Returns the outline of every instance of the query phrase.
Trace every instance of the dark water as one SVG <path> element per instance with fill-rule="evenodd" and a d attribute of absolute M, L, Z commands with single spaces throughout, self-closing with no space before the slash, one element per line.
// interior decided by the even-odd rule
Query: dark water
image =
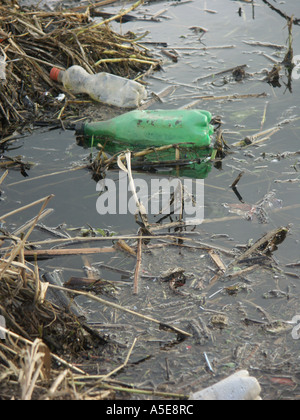
<path fill-rule="evenodd" d="M 231 249 L 237 244 L 246 244 L 250 239 L 257 240 L 265 233 L 275 228 L 292 224 L 290 233 L 275 255 L 282 273 L 263 270 L 260 275 L 250 274 L 245 282 L 246 288 L 236 296 L 229 296 L 221 292 L 207 302 L 207 309 L 223 312 L 229 319 L 229 325 L 223 331 L 212 328 L 212 338 L 199 344 L 194 338 L 168 347 L 174 337 L 142 322 L 108 309 L 104 311 L 93 303 L 83 302 L 93 322 L 126 324 L 126 331 L 115 331 L 114 337 L 130 346 L 134 338 L 138 336 L 138 343 L 132 356 L 132 363 L 149 356 L 146 362 L 130 366 L 118 376 L 119 380 L 143 386 L 150 385 L 185 392 L 198 389 L 242 367 L 248 368 L 262 383 L 265 398 L 295 397 L 299 392 L 299 374 L 297 367 L 300 341 L 292 339 L 290 331 L 267 336 L 256 326 L 245 327 L 241 322 L 244 310 L 249 318 L 265 319 L 256 307 L 261 307 L 275 320 L 279 319 L 289 321 L 298 313 L 300 292 L 299 279 L 285 275 L 284 270 L 299 275 L 297 269 L 285 268 L 286 264 L 299 261 L 299 190 L 300 182 L 282 183 L 276 180 L 299 179 L 300 156 L 277 157 L 283 153 L 299 151 L 300 120 L 299 115 L 300 79 L 291 79 L 291 92 L 286 86 L 288 80 L 283 68 L 280 87 L 274 87 L 263 81 L 262 69 L 272 70 L 273 63 L 263 53 L 279 61 L 283 60 L 286 50 L 247 44 L 243 41 L 270 43 L 287 46 L 288 32 L 285 19 L 259 0 L 254 4 L 228 0 L 194 1 L 189 3 L 159 2 L 144 6 L 135 15 L 144 17 L 166 8 L 159 22 L 133 22 L 122 25 L 114 24 L 114 29 L 125 33 L 130 30 L 138 34 L 150 31 L 143 41 L 168 43 L 168 50 L 174 48 L 179 54 L 178 63 L 173 63 L 165 57 L 163 71 L 148 79 L 149 91 L 159 92 L 169 85 L 178 85 L 177 90 L 160 104 L 151 108 L 176 109 L 194 101 L 197 96 L 213 95 L 217 96 L 266 93 L 267 97 L 217 101 L 202 101 L 196 106 L 222 117 L 225 141 L 230 145 L 260 131 L 264 114 L 263 130 L 267 130 L 286 120 L 279 131 L 257 147 L 253 146 L 243 149 L 232 147 L 231 152 L 222 162 L 222 168 L 213 168 L 205 182 L 205 219 L 220 219 L 197 228 L 194 238 Z M 35 179 L 39 176 L 61 171 L 85 162 L 89 152 L 76 145 L 73 131 L 35 131 L 30 137 L 20 141 L 21 148 L 17 153 L 37 164 L 28 172 L 29 177 L 25 179 L 17 172 L 10 171 L 3 185 L 2 214 L 50 194 L 55 194 L 50 205 L 55 211 L 44 221 L 49 226 L 56 226 L 62 223 L 71 228 L 89 225 L 123 234 L 135 234 L 138 228 L 132 215 L 99 215 L 96 210 L 97 195 L 95 182 L 88 171 L 83 170 Z M 185 249 L 181 251 L 165 248 L 153 250 L 143 258 L 143 269 L 155 277 L 166 269 L 180 265 L 191 275 L 185 289 L 193 296 L 189 298 L 174 294 L 164 282 L 142 279 L 139 296 L 133 296 L 131 284 L 119 284 L 118 303 L 125 306 L 185 328 L 200 315 L 209 326 L 212 313 L 201 310 L 200 298 L 204 295 L 208 298 L 223 288 L 223 282 L 206 290 L 207 265 L 214 265 L 204 252 Z M 269 224 L 246 220 L 242 217 L 223 221 L 224 217 L 230 216 L 223 203 L 238 205 L 239 201 L 229 187 L 242 169 L 246 172 L 237 187 L 246 203 L 255 204 L 272 190 L 282 202 L 283 210 L 269 213 Z M 46 270 L 61 268 L 64 280 L 75 274 L 83 275 L 83 262 L 81 258 L 69 257 L 42 262 L 40 266 Z M 112 257 L 90 257 L 91 263 L 100 262 L 133 271 L 136 261 L 123 254 L 117 254 Z M 248 76 L 241 82 L 234 81 L 230 72 L 218 77 L 195 80 L 204 76 L 246 64 Z M 298 0 L 286 2 L 272 3 L 288 15 L 298 15 Z M 8 227 L 19 226 L 32 217 L 32 209 L 8 221 Z M 293 25 L 294 56 L 300 55 L 300 26 Z M 275 289 L 290 294 L 290 298 L 264 299 L 264 293 Z M 293 378 L 294 388 L 274 383 L 274 376 L 287 376 Z M 214 364 L 214 375 L 207 371 L 202 352 L 207 352 Z M 102 270 L 103 277 L 109 280 L 122 280 L 119 275 Z M 204 27 L 207 31 L 202 38 L 192 27 Z M 48 236 L 36 231 L 31 238 L 41 239 Z M 194 287 L 203 277 L 204 289 L 200 291 Z M 138 173 L 137 177 L 150 181 L 152 175 Z M 242 348 L 244 357 L 234 357 L 235 350 Z M 118 180 L 119 172 L 110 172 L 107 177 Z M 202 49 L 202 47 L 233 46 L 232 48 Z M 157 55 L 162 48 L 147 45 Z M 225 239 L 211 239 L 215 234 L 222 234 Z M 120 8 L 107 7 L 106 11 L 116 11 Z M 224 256 L 226 264 L 231 260 Z M 124 358 L 128 349 L 119 358 Z"/>

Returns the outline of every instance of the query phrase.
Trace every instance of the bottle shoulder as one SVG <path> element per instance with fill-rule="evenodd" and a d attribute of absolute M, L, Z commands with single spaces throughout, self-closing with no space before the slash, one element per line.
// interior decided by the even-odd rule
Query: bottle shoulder
<path fill-rule="evenodd" d="M 62 73 L 62 81 L 65 86 L 75 87 L 75 86 L 79 88 L 82 83 L 87 79 L 89 75 L 86 70 L 79 66 L 72 66 Z"/>
<path fill-rule="evenodd" d="M 173 126 L 178 126 L 178 125 L 191 123 L 197 125 L 202 125 L 204 126 L 210 123 L 212 117 L 209 111 L 193 110 L 135 110 L 117 117 L 115 119 L 121 122 L 125 120 L 138 123 L 136 124 L 149 124 L 151 125 L 159 123 L 160 124 L 170 124 Z"/>

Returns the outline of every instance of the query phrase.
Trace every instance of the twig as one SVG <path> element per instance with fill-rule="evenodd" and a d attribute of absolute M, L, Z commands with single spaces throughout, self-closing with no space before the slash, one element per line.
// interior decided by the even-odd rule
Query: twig
<path fill-rule="evenodd" d="M 180 240 L 188 242 L 195 242 L 194 239 L 174 234 L 170 235 L 171 234 L 161 234 L 156 236 L 146 235 L 145 236 L 127 235 L 108 237 L 92 237 L 88 238 L 80 237 L 76 237 L 72 238 L 72 241 L 81 243 L 86 242 L 109 241 L 120 240 L 136 240 L 140 239 L 154 240 L 161 239 Z M 71 242 L 69 238 L 63 239 L 58 238 L 56 239 L 30 242 L 26 243 L 26 246 L 36 246 L 54 244 L 62 244 L 67 242 Z M 231 221 L 240 219 L 240 216 L 228 216 L 220 218 L 204 219 L 203 224 L 208 224 L 227 221 Z M 278 208 L 273 211 L 274 214 L 280 213 L 283 211 L 295 210 L 300 208 L 300 204 L 296 204 L 288 206 L 282 208 Z M 2 248 L 2 251 L 7 251 L 11 249 L 11 246 L 6 248 Z M 207 245 L 207 249 L 218 249 L 218 248 Z"/>
<path fill-rule="evenodd" d="M 261 124 L 260 130 L 262 130 L 266 119 L 266 115 L 269 102 L 267 101 L 265 105 L 263 116 Z"/>
<path fill-rule="evenodd" d="M 209 253 L 210 256 L 214 262 L 217 266 L 219 270 L 221 273 L 225 273 L 226 269 L 226 267 L 220 257 L 214 250 L 210 250 Z"/>
<path fill-rule="evenodd" d="M 243 69 L 248 67 L 246 63 L 245 65 L 238 66 L 221 71 L 216 73 L 212 73 L 208 75 L 199 77 L 200 78 L 196 78 L 193 82 L 197 82 L 201 80 L 204 80 L 208 78 L 214 78 L 216 76 L 222 75 L 227 73 L 232 72 L 238 68 Z"/>
<path fill-rule="evenodd" d="M 176 86 L 169 86 L 161 92 L 157 94 L 152 98 L 144 104 L 139 107 L 139 110 L 143 110 L 147 109 L 154 104 L 159 101 L 163 102 L 160 99 L 174 93 L 177 88 Z"/>
<path fill-rule="evenodd" d="M 194 101 L 188 104 L 183 106 L 178 109 L 188 109 L 194 107 L 200 103 L 200 102 L 205 100 L 208 101 L 229 100 L 237 100 L 255 98 L 260 98 L 265 97 L 268 95 L 264 92 L 257 94 L 236 94 L 221 96 L 212 96 L 214 95 L 208 96 L 197 96 L 191 99 L 195 99 Z"/>
<path fill-rule="evenodd" d="M 280 127 L 279 125 L 266 130 L 265 130 L 248 137 L 244 140 L 232 144 L 232 146 L 246 146 L 255 145 L 267 140 L 273 135 L 280 131 Z"/>
<path fill-rule="evenodd" d="M 190 51 L 188 50 L 196 51 L 194 50 L 200 51 L 200 50 L 202 51 L 218 49 L 231 49 L 236 48 L 236 45 L 224 45 L 222 46 L 215 46 L 197 47 L 176 47 L 176 50 L 185 50 Z"/>
<path fill-rule="evenodd" d="M 71 243 L 69 242 L 75 243 L 94 242 L 124 240 L 133 240 L 146 239 L 148 240 L 153 239 L 157 240 L 160 239 L 179 240 L 189 242 L 195 242 L 194 239 L 178 235 L 164 234 L 166 235 L 159 235 L 153 236 L 147 235 L 143 236 L 129 235 L 118 236 L 106 237 L 88 237 L 90 238 L 82 237 L 77 237 L 61 239 L 61 238 L 40 241 L 30 242 L 26 243 L 26 246 L 40 246 L 49 245 Z M 213 223 L 217 221 L 223 221 L 222 217 L 221 219 L 207 219 L 209 223 Z M 241 217 L 232 216 L 225 219 L 227 220 L 235 220 Z M 299 205 L 295 205 L 284 209 L 291 209 L 300 208 L 300 203 Z M 2 248 L 2 251 L 9 251 L 12 247 Z M 207 250 L 213 247 L 206 245 Z M 276 210 L 283 210 L 281 209 L 277 209 L 273 211 L 276 212 Z M 218 249 L 215 246 L 214 249 Z M 136 257 L 136 253 L 134 256 Z"/>
<path fill-rule="evenodd" d="M 52 398 L 56 392 L 57 389 L 60 385 L 66 378 L 70 372 L 69 369 L 66 369 L 66 370 L 59 374 L 59 375 L 55 380 L 48 392 L 47 396 L 43 399 L 48 400 L 50 400 L 51 396 Z M 86 378 L 86 375 L 85 376 Z"/>
<path fill-rule="evenodd" d="M 132 256 L 136 257 L 136 253 L 133 248 L 126 243 L 122 238 L 115 243 L 115 248 L 119 249 L 126 252 Z"/>
<path fill-rule="evenodd" d="M 134 293 L 135 295 L 138 294 L 139 282 L 140 274 L 140 270 L 142 258 L 142 239 L 140 239 L 138 240 L 137 253 L 137 258 L 135 270 L 134 279 Z"/>
<path fill-rule="evenodd" d="M 18 213 L 24 210 L 26 210 L 36 205 L 43 203 L 49 197 L 47 197 L 38 200 L 32 203 L 15 210 L 11 212 L 7 213 L 4 215 L 0 217 L 0 221 L 1 219 L 2 221 L 11 216 L 13 216 Z M 52 198 L 53 196 L 54 195 L 50 196 Z"/>
<path fill-rule="evenodd" d="M 22 184 L 24 183 L 33 181 L 38 180 L 49 177 L 72 172 L 84 169 L 87 169 L 88 165 L 84 165 L 78 167 L 51 173 L 47 174 L 46 174 L 32 178 L 25 179 L 21 181 L 19 181 L 9 184 L 6 185 L 6 187 L 9 187 Z"/>
<path fill-rule="evenodd" d="M 2 175 L 0 181 L 0 185 L 1 185 L 7 176 L 9 172 L 7 169 Z"/>
<path fill-rule="evenodd" d="M 257 269 L 260 267 L 258 264 L 252 266 L 239 271 L 233 272 L 235 273 L 227 274 L 226 277 L 228 279 L 233 279 L 237 277 L 243 276 L 248 273 Z"/>
<path fill-rule="evenodd" d="M 149 390 L 134 388 L 128 388 L 121 386 L 116 386 L 103 383 L 101 383 L 101 387 L 104 388 L 113 390 L 121 392 L 125 392 L 135 394 L 142 394 L 151 396 L 162 397 L 168 399 L 172 398 L 177 399 L 181 399 L 186 400 L 190 397 L 188 395 L 171 393 L 158 391 L 156 390 Z"/>
<path fill-rule="evenodd" d="M 125 57 L 123 58 L 107 58 L 101 59 L 94 64 L 95 67 L 105 63 L 112 63 L 131 62 L 135 62 L 143 64 L 147 64 L 151 66 L 156 66 L 160 63 L 156 62 L 152 61 L 153 60 L 140 59 L 132 57 Z"/>
<path fill-rule="evenodd" d="M 112 247 L 109 247 L 105 248 L 89 248 L 67 249 L 61 249 L 39 250 L 29 250 L 24 251 L 24 253 L 25 257 L 30 256 L 38 256 L 36 257 L 43 256 L 52 256 L 73 255 L 84 255 L 106 253 L 115 252 L 115 249 Z"/>
<path fill-rule="evenodd" d="M 287 15 L 279 9 L 277 8 L 273 5 L 267 0 L 263 0 L 264 3 L 268 5 L 271 9 L 272 10 L 278 13 L 279 15 L 288 20 L 292 20 L 292 18 Z M 294 18 L 293 20 L 293 24 L 298 25 L 300 24 L 300 19 Z"/>
<path fill-rule="evenodd" d="M 279 180 L 274 180 L 274 183 L 296 183 L 300 182 L 300 178 L 293 178 L 295 179 Z"/>
<path fill-rule="evenodd" d="M 130 349 L 126 358 L 123 364 L 118 367 L 106 375 L 105 375 L 100 379 L 102 380 L 106 380 L 116 373 L 120 370 L 122 370 L 128 363 L 129 359 L 131 355 L 135 345 L 137 341 L 137 338 L 135 338 Z"/>
<path fill-rule="evenodd" d="M 12 232 L 13 235 L 17 236 L 19 235 L 30 227 L 34 221 L 34 218 L 30 220 L 17 229 Z M 39 220 L 41 220 L 46 217 L 54 211 L 54 209 L 46 209 L 48 210 L 44 210 L 41 215 Z"/>
<path fill-rule="evenodd" d="M 278 45 L 276 44 L 263 42 L 255 41 L 243 41 L 245 44 L 254 46 L 258 46 L 272 48 L 282 50 L 280 49 L 285 49 L 286 47 L 282 45 Z"/>
<path fill-rule="evenodd" d="M 238 183 L 241 179 L 245 172 L 246 171 L 242 171 L 238 176 L 230 187 L 230 188 L 234 189 Z"/>

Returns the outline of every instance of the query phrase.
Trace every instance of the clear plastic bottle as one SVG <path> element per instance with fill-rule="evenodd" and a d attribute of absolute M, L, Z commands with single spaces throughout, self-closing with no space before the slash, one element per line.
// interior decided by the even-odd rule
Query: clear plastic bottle
<path fill-rule="evenodd" d="M 261 392 L 261 388 L 259 383 L 256 378 L 250 376 L 248 371 L 244 370 L 241 370 L 221 381 L 210 387 L 192 394 L 189 399 L 192 400 L 208 400 L 225 401 L 232 400 L 236 401 L 253 400 L 261 400 L 260 394 Z"/>
<path fill-rule="evenodd" d="M 73 93 L 86 93 L 93 99 L 97 101 L 120 107 L 129 108 L 137 108 L 141 103 L 141 101 L 147 98 L 146 88 L 137 82 L 111 74 L 102 72 L 94 75 L 89 74 L 86 70 L 79 66 L 74 65 L 65 71 L 54 68 L 50 71 L 50 78 L 63 84 L 65 88 Z"/>
<path fill-rule="evenodd" d="M 6 81 L 6 58 L 7 58 L 5 53 L 3 51 L 3 55 L 4 56 L 0 55 L 0 79 L 4 84 Z M 1 54 L 1 50 L 4 51 L 1 48 L 0 52 Z"/>

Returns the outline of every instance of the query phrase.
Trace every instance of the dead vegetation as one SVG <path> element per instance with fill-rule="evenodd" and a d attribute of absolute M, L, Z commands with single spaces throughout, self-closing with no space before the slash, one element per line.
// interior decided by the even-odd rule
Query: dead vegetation
<path fill-rule="evenodd" d="M 142 75 L 147 71 L 159 66 L 159 61 L 150 57 L 147 48 L 140 46 L 132 33 L 121 36 L 112 30 L 108 24 L 115 18 L 110 18 L 97 24 L 91 20 L 89 7 L 82 13 L 75 11 L 52 12 L 23 10 L 17 4 L 13 7 L 2 4 L 0 8 L 0 75 L 1 79 L 0 88 L 0 130 L 2 138 L 12 133 L 16 127 L 24 126 L 35 121 L 56 121 L 67 117 L 69 113 L 77 113 L 83 102 L 74 100 L 74 96 L 66 92 L 67 98 L 61 102 L 57 97 L 63 91 L 63 87 L 58 85 L 50 79 L 49 72 L 53 66 L 64 69 L 76 64 L 82 66 L 91 74 L 103 71 L 132 79 Z M 142 3 L 138 2 L 135 7 Z"/>
<path fill-rule="evenodd" d="M 105 339 L 89 328 L 82 320 L 72 313 L 71 301 L 69 308 L 60 306 L 46 299 L 48 284 L 41 281 L 38 265 L 27 262 L 24 256 L 26 241 L 34 228 L 41 214 L 51 197 L 47 197 L 31 205 L 43 204 L 41 210 L 38 215 L 31 223 L 27 233 L 18 237 L 6 234 L 2 230 L 1 241 L 3 246 L 8 240 L 11 244 L 8 251 L 3 253 L 0 262 L 0 312 L 2 319 L 5 319 L 5 326 L 1 323 L 1 338 L 6 337 L 5 341 L 0 340 L 0 399 L 31 399 L 33 395 L 49 399 L 50 394 L 54 395 L 61 381 L 67 377 L 69 371 L 83 374 L 82 370 L 68 363 L 68 359 L 84 354 L 91 350 L 101 352 L 107 343 Z M 63 365 L 67 370 L 61 379 L 60 373 L 55 370 Z M 66 356 L 67 360 L 62 359 Z"/>
<path fill-rule="evenodd" d="M 243 290 L 243 282 L 238 281 L 251 273 L 261 273 L 264 266 L 269 270 L 277 270 L 272 254 L 285 239 L 290 227 L 274 229 L 238 255 L 231 250 L 203 243 L 185 234 L 185 223 L 149 224 L 143 212 L 143 204 L 137 200 L 138 217 L 141 228 L 138 235 L 105 237 L 73 237 L 35 242 L 29 240 L 52 196 L 48 196 L 0 217 L 1 222 L 26 209 L 41 205 L 36 217 L 27 223 L 19 236 L 2 230 L 1 240 L 0 279 L 0 314 L 5 323 L 0 324 L 0 338 L 6 338 L 0 341 L 0 399 L 36 399 L 44 400 L 61 399 L 114 399 L 116 395 L 133 394 L 167 398 L 188 399 L 188 391 L 176 393 L 121 383 L 115 379 L 117 374 L 127 367 L 131 355 L 138 341 L 136 336 L 128 348 L 126 357 L 119 363 L 118 349 L 125 345 L 101 334 L 74 310 L 73 296 L 82 296 L 101 305 L 101 312 L 105 313 L 105 308 L 112 309 L 140 321 L 143 329 L 155 325 L 158 333 L 170 334 L 175 338 L 164 346 L 174 346 L 187 339 L 209 339 L 211 330 L 228 328 L 229 318 L 222 313 L 207 308 L 205 295 L 219 281 L 233 281 L 234 285 L 220 288 L 229 295 L 236 295 Z M 82 254 L 88 254 L 93 249 L 98 253 L 105 249 L 115 252 L 121 250 L 137 261 L 133 277 L 133 294 L 138 296 L 140 279 L 144 273 L 144 261 L 150 251 L 168 250 L 175 247 L 182 252 L 204 252 L 216 268 L 208 270 L 210 279 L 204 295 L 201 284 L 204 280 L 205 270 L 201 282 L 195 278 L 198 286 L 188 292 L 182 290 L 191 277 L 182 266 L 160 272 L 160 281 L 169 284 L 170 293 L 182 299 L 183 306 L 195 302 L 211 317 L 209 328 L 202 319 L 202 330 L 196 322 L 193 328 L 179 328 L 180 315 L 172 312 L 172 322 L 166 317 L 161 320 L 121 305 L 99 295 L 106 282 L 94 276 L 88 279 L 73 278 L 62 287 L 52 283 L 49 276 L 43 276 L 38 264 L 39 256 L 59 256 L 68 250 L 67 245 L 93 243 L 114 243 L 110 248 L 80 248 Z M 279 326 L 264 312 L 267 320 L 259 324 L 276 332 Z M 95 360 L 102 366 L 101 374 L 95 374 Z M 114 367 L 110 369 L 107 365 L 107 357 L 114 360 Z M 126 159 L 128 177 L 132 178 L 127 154 Z M 49 292 L 63 294 L 54 296 L 54 300 L 49 301 Z M 205 353 L 206 365 L 211 371 L 209 356 Z M 175 227 L 175 234 L 161 233 Z M 28 256 L 34 256 L 34 264 L 29 262 Z M 248 317 L 245 322 L 256 322 Z M 61 248 L 52 248 L 55 243 Z M 133 326 L 125 323 L 126 329 Z"/>

